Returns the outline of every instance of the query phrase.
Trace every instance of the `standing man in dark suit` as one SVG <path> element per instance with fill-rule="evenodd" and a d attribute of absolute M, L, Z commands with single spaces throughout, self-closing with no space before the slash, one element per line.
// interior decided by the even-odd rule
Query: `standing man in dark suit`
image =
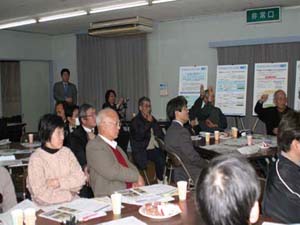
<path fill-rule="evenodd" d="M 53 87 L 54 99 L 57 101 L 64 101 L 70 104 L 72 104 L 76 105 L 77 103 L 77 89 L 75 85 L 69 82 L 70 74 L 70 73 L 69 69 L 65 68 L 61 70 L 61 75 L 62 81 L 54 83 L 54 89 Z"/>
<path fill-rule="evenodd" d="M 155 164 L 156 175 L 159 182 L 163 182 L 163 175 L 165 163 L 164 155 L 161 149 L 158 148 L 158 144 L 154 138 L 157 137 L 163 139 L 164 135 L 157 121 L 151 113 L 151 100 L 147 97 L 140 98 L 138 103 L 139 107 L 139 113 L 132 119 L 130 131 L 131 135 L 131 139 L 130 141 L 132 149 L 132 154 L 135 162 L 139 169 L 143 170 L 147 168 L 147 164 L 148 160 L 154 162 Z"/>
<path fill-rule="evenodd" d="M 82 168 L 82 169 L 87 177 L 89 177 L 89 173 L 87 165 L 86 152 L 86 146 L 89 140 L 91 140 L 95 138 L 96 116 L 96 112 L 94 107 L 88 104 L 82 104 L 84 105 L 80 106 L 79 113 L 80 126 L 75 129 L 70 135 L 70 147 L 77 159 Z M 87 183 L 81 190 L 79 195 L 82 197 L 92 198 L 93 194 L 91 188 L 89 187 L 89 183 Z"/>
<path fill-rule="evenodd" d="M 172 122 L 170 126 L 167 131 L 165 138 L 165 144 L 179 156 L 185 165 L 187 169 L 191 175 L 195 183 L 203 167 L 207 165 L 206 161 L 200 157 L 199 153 L 196 152 L 193 146 L 190 133 L 183 125 L 189 121 L 189 111 L 187 107 L 187 100 L 183 96 L 179 96 L 170 100 L 167 105 L 167 116 Z M 187 180 L 187 176 L 184 172 L 182 168 L 175 168 L 174 175 L 174 181 Z"/>

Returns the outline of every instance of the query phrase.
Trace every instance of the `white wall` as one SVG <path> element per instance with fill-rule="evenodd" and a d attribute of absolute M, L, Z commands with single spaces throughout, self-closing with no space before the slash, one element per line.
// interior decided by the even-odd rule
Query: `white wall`
<path fill-rule="evenodd" d="M 148 36 L 149 68 L 150 99 L 152 99 L 153 113 L 159 118 L 165 118 L 165 108 L 168 100 L 177 94 L 178 90 L 179 67 L 185 65 L 209 65 L 208 85 L 215 85 L 215 78 L 217 62 L 217 50 L 208 47 L 209 42 L 231 40 L 236 40 L 279 37 L 300 36 L 300 30 L 297 25 L 300 20 L 300 9 L 283 9 L 281 23 L 275 23 L 251 25 L 245 25 L 245 12 L 240 12 L 223 15 L 206 16 L 183 20 L 158 23 L 154 32 Z M 167 81 L 168 85 L 169 97 L 159 97 L 159 83 Z"/>
<path fill-rule="evenodd" d="M 0 30 L 0 60 L 9 60 L 7 59 L 16 60 L 51 60 L 51 37 L 47 35 L 34 34 L 21 32 L 10 31 Z"/>
<path fill-rule="evenodd" d="M 61 79 L 60 72 L 62 68 L 67 68 L 69 69 L 71 74 L 70 79 L 71 82 L 77 85 L 77 63 L 76 42 L 76 35 L 74 34 L 70 34 L 68 35 L 64 35 L 56 36 L 52 37 L 52 42 L 51 46 L 52 54 L 53 66 L 54 82 L 60 81 Z"/>

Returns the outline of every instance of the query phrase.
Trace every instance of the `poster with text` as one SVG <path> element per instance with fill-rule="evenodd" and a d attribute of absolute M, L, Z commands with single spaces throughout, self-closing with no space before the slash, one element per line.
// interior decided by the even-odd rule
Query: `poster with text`
<path fill-rule="evenodd" d="M 215 102 L 216 107 L 219 107 L 225 115 L 238 116 L 245 116 L 246 114 L 247 77 L 248 74 L 248 64 L 242 65 L 217 65 L 216 91 Z"/>
<path fill-rule="evenodd" d="M 254 78 L 254 82 L 253 105 L 253 115 L 256 115 L 254 111 L 254 108 L 257 102 L 263 94 L 267 94 L 268 98 L 266 102 L 265 102 L 263 106 L 264 108 L 272 106 L 274 106 L 273 101 L 273 95 L 276 90 L 281 89 L 285 91 L 287 94 L 288 74 L 288 65 L 287 61 L 282 63 L 259 63 L 255 64 Z"/>
<path fill-rule="evenodd" d="M 300 109 L 300 61 L 297 61 L 296 68 L 296 81 L 295 92 L 295 96 L 294 109 L 299 111 Z"/>
<path fill-rule="evenodd" d="M 207 86 L 208 66 L 182 66 L 181 68 L 180 66 L 179 77 L 179 89 L 178 94 L 181 95 L 185 96 L 188 102 L 188 108 L 189 108 L 194 104 L 195 100 L 199 97 L 200 93 L 200 84 L 204 85 L 204 88 L 207 88 Z"/>

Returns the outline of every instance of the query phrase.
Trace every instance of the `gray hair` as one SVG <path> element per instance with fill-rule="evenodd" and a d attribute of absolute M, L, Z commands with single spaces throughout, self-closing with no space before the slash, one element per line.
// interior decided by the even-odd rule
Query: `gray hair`
<path fill-rule="evenodd" d="M 82 104 L 79 108 L 79 118 L 81 124 L 81 119 L 87 116 L 87 111 L 90 109 L 95 109 L 92 105 L 84 103 L 85 104 Z"/>
<path fill-rule="evenodd" d="M 96 123 L 98 127 L 99 125 L 103 120 L 104 122 L 105 117 L 106 119 L 110 113 L 113 113 L 111 112 L 118 114 L 115 112 L 116 111 L 110 108 L 106 108 L 101 110 L 100 110 L 96 118 Z"/>

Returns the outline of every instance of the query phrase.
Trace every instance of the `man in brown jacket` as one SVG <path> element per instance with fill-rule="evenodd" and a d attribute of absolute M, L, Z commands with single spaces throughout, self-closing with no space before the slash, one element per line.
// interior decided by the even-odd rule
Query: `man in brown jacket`
<path fill-rule="evenodd" d="M 87 159 L 87 163 L 90 170 L 90 181 L 95 197 L 109 195 L 118 190 L 134 187 L 136 187 L 144 185 L 144 181 L 136 167 L 129 161 L 126 155 L 114 140 L 118 137 L 120 127 L 120 123 L 118 115 L 115 111 L 109 108 L 99 111 L 97 118 L 97 125 L 99 133 L 96 138 L 88 142 L 86 149 Z"/>

